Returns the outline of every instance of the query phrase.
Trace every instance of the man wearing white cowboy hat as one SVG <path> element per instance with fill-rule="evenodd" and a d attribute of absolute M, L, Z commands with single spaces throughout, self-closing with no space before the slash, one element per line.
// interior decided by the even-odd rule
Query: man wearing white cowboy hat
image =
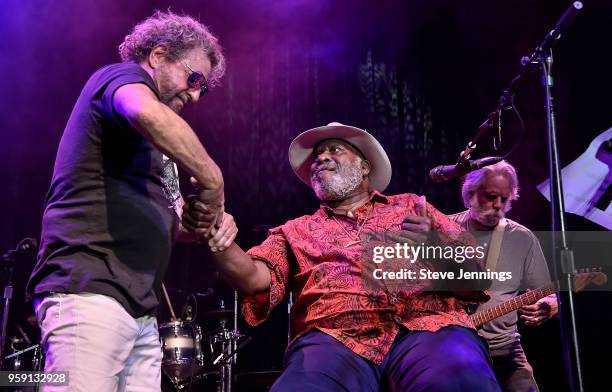
<path fill-rule="evenodd" d="M 266 241 L 245 253 L 233 242 L 237 229 L 231 216 L 227 215 L 222 226 L 210 242 L 218 269 L 229 283 L 244 294 L 243 313 L 248 324 L 256 325 L 264 321 L 273 307 L 282 301 L 288 291 L 294 292 L 296 300 L 291 312 L 295 335 L 285 355 L 283 373 L 273 386 L 271 391 L 378 391 L 384 386 L 396 391 L 428 390 L 437 391 L 498 391 L 499 387 L 490 368 L 486 344 L 476 334 L 460 300 L 448 292 L 421 292 L 417 294 L 401 290 L 366 290 L 362 278 L 369 262 L 364 256 L 370 238 L 395 231 L 394 240 L 421 245 L 430 233 L 435 232 L 439 241 L 448 245 L 461 245 L 468 241 L 459 227 L 419 196 L 412 194 L 386 196 L 381 193 L 391 180 L 391 164 L 381 144 L 365 130 L 336 123 L 302 132 L 293 141 L 289 149 L 289 160 L 296 175 L 313 190 L 322 204 L 315 213 L 297 218 L 270 230 Z M 195 231 L 199 214 L 197 201 L 185 208 L 184 222 L 190 220 Z M 479 301 L 488 297 L 480 291 Z"/>

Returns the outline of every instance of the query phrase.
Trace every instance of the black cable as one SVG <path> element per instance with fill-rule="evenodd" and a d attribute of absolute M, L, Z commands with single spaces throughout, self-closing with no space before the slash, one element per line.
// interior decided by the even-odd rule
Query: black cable
<path fill-rule="evenodd" d="M 519 121 L 521 128 L 521 130 L 518 138 L 514 145 L 511 148 L 502 158 L 505 159 L 515 151 L 515 150 L 521 142 L 524 136 L 525 132 L 525 125 L 522 117 L 514 102 L 515 95 L 511 95 L 510 98 L 510 106 L 514 112 L 516 116 Z"/>

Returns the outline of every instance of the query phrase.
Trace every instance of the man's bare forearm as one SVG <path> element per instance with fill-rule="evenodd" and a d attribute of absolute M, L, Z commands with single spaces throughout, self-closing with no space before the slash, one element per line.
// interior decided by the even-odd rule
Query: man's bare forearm
<path fill-rule="evenodd" d="M 147 86 L 140 84 L 132 84 L 120 87 L 115 94 L 114 100 L 115 108 L 129 123 L 162 152 L 169 157 L 196 179 L 202 188 L 211 191 L 211 199 L 217 198 L 222 200 L 223 194 L 223 179 L 221 171 L 209 155 L 195 133 L 187 123 L 167 106 L 157 100 Z"/>
<path fill-rule="evenodd" d="M 263 291 L 269 288 L 271 280 L 269 268 L 263 262 L 253 259 L 248 255 L 236 244 L 232 243 L 229 248 L 224 251 L 212 253 L 217 268 L 222 276 L 227 282 L 231 286 L 241 292 L 248 295 Z"/>
<path fill-rule="evenodd" d="M 219 168 L 209 155 L 194 132 L 184 120 L 163 104 L 159 104 L 159 109 L 150 108 L 150 110 L 143 111 L 138 121 L 141 127 L 148 132 L 150 141 L 196 179 L 202 188 L 213 190 L 223 189 L 223 177 Z"/>

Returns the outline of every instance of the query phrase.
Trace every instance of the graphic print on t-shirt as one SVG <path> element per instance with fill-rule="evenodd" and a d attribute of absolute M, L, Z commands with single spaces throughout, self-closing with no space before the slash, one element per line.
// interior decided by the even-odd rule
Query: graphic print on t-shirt
<path fill-rule="evenodd" d="M 169 208 L 173 207 L 176 213 L 180 218 L 181 214 L 180 193 L 178 171 L 176 164 L 171 159 L 164 155 L 162 156 L 162 175 L 161 179 L 163 184 L 165 196 L 170 204 Z"/>

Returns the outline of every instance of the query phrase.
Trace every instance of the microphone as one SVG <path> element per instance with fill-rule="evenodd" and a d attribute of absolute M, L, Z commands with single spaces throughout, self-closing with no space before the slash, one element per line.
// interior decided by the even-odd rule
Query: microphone
<path fill-rule="evenodd" d="M 23 239 L 22 239 L 17 246 L 16 251 L 20 253 L 22 252 L 26 252 L 32 249 L 36 249 L 38 245 L 38 243 L 36 239 L 27 237 Z"/>
<path fill-rule="evenodd" d="M 554 28 L 549 34 L 552 39 L 559 39 L 562 34 L 568 28 L 578 15 L 580 11 L 583 7 L 583 3 L 579 1 L 574 1 L 570 7 L 566 11 L 558 21 Z"/>
<path fill-rule="evenodd" d="M 29 251 L 37 248 L 38 244 L 37 240 L 33 238 L 26 237 L 19 242 L 15 249 L 9 251 L 1 255 L 0 256 L 0 267 L 4 267 L 3 263 L 7 263 L 7 267 L 12 267 L 12 264 L 15 260 L 18 255 L 25 253 Z"/>
<path fill-rule="evenodd" d="M 557 22 L 553 29 L 547 34 L 541 44 L 536 49 L 532 55 L 528 57 L 524 57 L 521 61 L 522 65 L 524 66 L 537 60 L 541 53 L 551 47 L 569 27 L 581 11 L 583 7 L 583 3 L 579 1 L 574 1 L 571 5 Z"/>
<path fill-rule="evenodd" d="M 504 158 L 500 157 L 486 157 L 476 160 L 469 160 L 458 163 L 454 165 L 440 165 L 430 170 L 429 175 L 432 180 L 437 183 L 444 182 L 454 178 L 459 177 L 481 168 L 487 166 L 500 162 Z"/>

